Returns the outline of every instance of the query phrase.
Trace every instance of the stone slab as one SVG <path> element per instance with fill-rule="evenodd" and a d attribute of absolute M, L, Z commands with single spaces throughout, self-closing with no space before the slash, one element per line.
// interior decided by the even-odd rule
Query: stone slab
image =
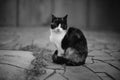
<path fill-rule="evenodd" d="M 5 50 L 0 50 L 0 63 L 6 63 L 11 64 L 25 68 L 26 68 L 30 65 L 31 61 L 34 59 L 34 55 L 33 57 L 32 52 L 24 51 L 19 51 Z"/>
<path fill-rule="evenodd" d="M 25 76 L 24 69 L 19 68 L 14 66 L 8 65 L 6 65 L 0 64 L 0 80 L 25 80 L 26 74 Z"/>
<path fill-rule="evenodd" d="M 55 73 L 54 72 L 54 70 L 50 69 L 46 69 L 46 73 L 38 78 L 40 79 L 38 80 L 43 80 L 47 79 L 51 77 L 51 74 Z"/>
<path fill-rule="evenodd" d="M 109 76 L 104 73 L 95 73 L 103 79 L 101 80 L 113 80 L 113 79 L 109 77 Z"/>
<path fill-rule="evenodd" d="M 120 70 L 120 61 L 105 61 L 108 63 L 114 66 L 119 70 Z"/>
<path fill-rule="evenodd" d="M 0 80 L 25 80 L 25 70 L 29 69 L 29 64 L 30 66 L 31 62 L 34 58 L 34 55 L 33 57 L 32 52 L 22 51 L 18 51 L 4 50 L 0 50 Z"/>
<path fill-rule="evenodd" d="M 64 75 L 70 80 L 100 80 L 100 78 L 94 73 L 88 69 L 82 66 L 78 66 L 80 67 L 67 67 L 66 71 Z"/>
<path fill-rule="evenodd" d="M 120 60 L 120 52 L 112 52 L 111 55 L 115 58 L 119 60 Z"/>
<path fill-rule="evenodd" d="M 105 72 L 110 75 L 113 79 L 118 80 L 120 80 L 120 76 L 118 75 L 120 75 L 120 71 L 115 68 L 112 66 L 108 64 L 98 61 L 93 64 L 87 65 L 89 68 L 95 72 Z"/>
<path fill-rule="evenodd" d="M 111 56 L 103 51 L 98 50 L 94 50 L 91 52 L 87 54 L 90 56 L 96 56 L 94 57 L 99 56 L 107 56 L 107 57 Z"/>
<path fill-rule="evenodd" d="M 100 60 L 106 61 L 111 60 L 117 60 L 113 57 L 111 56 L 107 57 L 109 56 L 97 56 L 92 58 L 94 59 L 92 60 L 97 60 L 95 59 Z"/>
<path fill-rule="evenodd" d="M 55 73 L 57 74 L 55 74 L 49 78 L 45 80 L 67 80 L 67 79 L 59 74 Z"/>

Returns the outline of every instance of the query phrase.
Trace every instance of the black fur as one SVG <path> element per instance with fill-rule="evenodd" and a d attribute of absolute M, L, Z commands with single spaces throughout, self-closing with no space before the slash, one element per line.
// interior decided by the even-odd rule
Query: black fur
<path fill-rule="evenodd" d="M 87 41 L 82 31 L 79 29 L 72 27 L 68 28 L 68 30 L 65 25 L 65 29 L 67 29 L 67 32 L 66 34 L 61 42 L 61 46 L 64 51 L 64 52 L 63 56 L 57 56 L 58 52 L 57 49 L 55 52 L 52 57 L 54 63 L 61 64 L 65 64 L 69 66 L 76 66 L 85 64 L 86 56 L 87 58 L 88 52 Z M 58 21 L 54 22 L 52 23 L 56 23 L 57 22 L 58 24 L 60 20 L 61 22 L 60 22 L 62 25 L 62 20 L 61 19 L 63 18 L 59 18 Z M 73 52 L 72 53 L 72 54 L 69 53 Z M 63 22 L 64 24 L 64 21 Z"/>

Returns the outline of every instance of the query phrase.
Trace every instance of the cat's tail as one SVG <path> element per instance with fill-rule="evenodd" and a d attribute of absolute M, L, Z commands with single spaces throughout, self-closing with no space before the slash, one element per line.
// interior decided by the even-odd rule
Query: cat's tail
<path fill-rule="evenodd" d="M 67 62 L 66 65 L 69 66 L 77 66 L 84 65 L 86 63 L 84 62 L 77 62 L 79 63 L 75 62 L 69 61 L 71 62 Z"/>
<path fill-rule="evenodd" d="M 62 56 L 57 56 L 58 52 L 57 50 L 56 50 L 52 57 L 54 63 L 62 65 L 64 64 L 68 66 L 79 66 L 85 64 L 85 62 L 74 62 L 65 58 Z"/>

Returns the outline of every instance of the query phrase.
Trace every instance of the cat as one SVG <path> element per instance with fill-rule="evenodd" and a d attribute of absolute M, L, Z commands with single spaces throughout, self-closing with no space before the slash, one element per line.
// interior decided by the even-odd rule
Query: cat
<path fill-rule="evenodd" d="M 67 22 L 67 17 L 68 15 L 63 16 L 65 17 L 57 17 L 53 15 L 52 14 L 52 18 L 50 32 L 50 41 L 56 46 L 57 50 L 56 49 L 53 55 L 52 54 L 52 59 L 54 63 L 64 65 L 73 66 L 77 66 L 85 64 L 85 63 L 88 53 L 87 41 L 83 33 L 80 29 L 73 27 L 68 27 Z"/>

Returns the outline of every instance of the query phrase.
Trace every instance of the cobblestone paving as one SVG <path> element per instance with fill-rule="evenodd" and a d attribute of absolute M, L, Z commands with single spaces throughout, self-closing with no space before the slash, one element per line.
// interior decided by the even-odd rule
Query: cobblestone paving
<path fill-rule="evenodd" d="M 40 80 L 120 80 L 120 37 L 119 33 L 112 32 L 108 31 L 109 32 L 101 31 L 82 31 L 84 32 L 88 42 L 88 46 L 89 50 L 88 56 L 86 62 L 86 64 L 81 66 L 75 66 L 77 67 L 70 66 L 58 65 L 51 63 L 48 62 L 49 65 L 46 68 L 45 66 L 46 72 L 47 73 L 43 75 L 38 77 L 37 79 Z M 12 46 L 12 49 L 17 49 L 16 47 L 25 45 L 33 43 L 36 44 L 42 45 L 42 46 L 42 47 L 46 47 L 44 45 L 48 42 L 49 32 L 47 28 L 38 30 L 38 28 L 34 28 L 36 29 L 20 29 L 16 31 L 20 34 L 19 35 L 17 39 L 19 40 L 15 40 L 15 44 L 14 42 L 10 42 L 11 43 L 10 45 L 6 47 L 5 45 L 4 48 L 2 43 L 5 41 L 1 41 L 0 45 L 1 49 L 6 49 L 10 46 Z M 13 41 L 13 37 L 12 40 Z M 6 43 L 8 43 L 7 41 Z M 50 48 L 51 50 L 51 47 Z"/>

